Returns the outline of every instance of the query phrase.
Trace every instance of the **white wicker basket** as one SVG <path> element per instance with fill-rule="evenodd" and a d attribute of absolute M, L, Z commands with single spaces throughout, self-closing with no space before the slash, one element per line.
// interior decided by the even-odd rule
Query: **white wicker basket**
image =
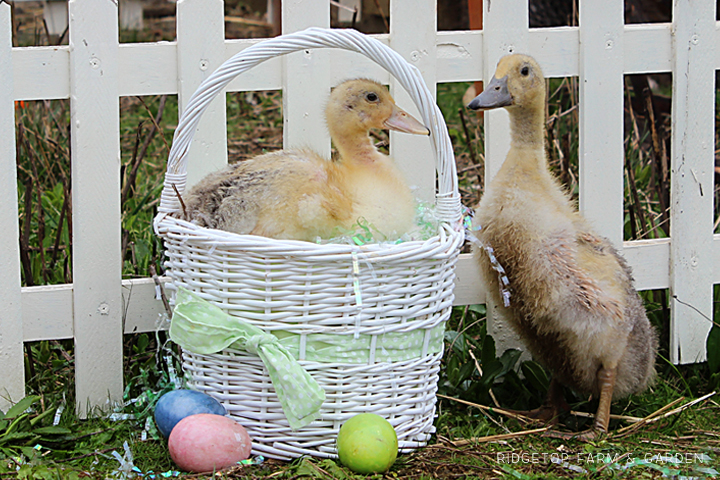
<path fill-rule="evenodd" d="M 291 430 L 261 360 L 255 355 L 231 349 L 209 356 L 183 351 L 184 368 L 192 387 L 218 398 L 236 420 L 246 427 L 253 441 L 253 453 L 283 459 L 307 455 L 335 457 L 335 437 L 342 422 L 359 412 L 374 412 L 388 419 L 397 431 L 401 451 L 424 445 L 434 431 L 435 396 L 442 350 L 442 329 L 450 313 L 453 297 L 454 268 L 464 237 L 453 150 L 442 116 L 417 69 L 381 42 L 352 30 L 311 29 L 258 42 L 228 60 L 200 85 L 185 109 L 175 133 L 155 229 L 165 242 L 167 273 L 175 287 L 184 286 L 232 315 L 237 315 L 268 332 L 297 336 L 297 359 L 327 393 L 319 418 L 298 431 Z M 236 234 L 200 227 L 170 215 L 181 208 L 175 191 L 184 192 L 188 148 L 203 111 L 234 77 L 270 58 L 307 48 L 339 48 L 362 53 L 392 73 L 413 99 L 430 131 L 437 162 L 437 186 L 436 211 L 442 222 L 437 235 L 425 241 L 412 241 L 398 244 L 324 245 Z M 307 346 L 321 335 L 364 343 L 365 350 L 342 362 L 309 356 Z M 398 353 L 387 353 L 388 338 L 415 339 L 417 355 L 397 361 Z"/>

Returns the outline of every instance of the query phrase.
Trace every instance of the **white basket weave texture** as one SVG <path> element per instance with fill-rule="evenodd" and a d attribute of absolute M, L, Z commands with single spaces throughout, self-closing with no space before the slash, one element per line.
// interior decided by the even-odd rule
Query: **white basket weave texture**
<path fill-rule="evenodd" d="M 304 31 L 264 40 L 236 54 L 208 77 L 189 100 L 175 133 L 155 228 L 165 242 L 170 288 L 185 287 L 229 313 L 275 335 L 297 336 L 294 354 L 327 394 L 318 419 L 298 431 L 291 430 L 262 362 L 257 356 L 231 349 L 209 356 L 183 351 L 183 365 L 192 387 L 218 398 L 234 418 L 244 425 L 253 440 L 253 453 L 286 460 L 303 455 L 335 457 L 335 438 L 341 423 L 359 412 L 374 412 L 388 419 L 397 431 L 401 451 L 425 445 L 433 431 L 438 375 L 442 351 L 442 330 L 452 307 L 455 262 L 464 239 L 453 151 L 443 117 L 417 69 L 379 41 L 355 31 L 312 28 Z M 188 149 L 201 116 L 214 97 L 235 77 L 269 58 L 305 49 L 330 47 L 360 52 L 393 74 L 416 104 L 430 133 L 437 166 L 436 212 L 442 222 L 437 234 L 428 240 L 394 244 L 326 245 L 237 234 L 200 227 L 171 215 L 180 209 L 176 191 L 184 192 Z M 366 347 L 349 358 L 318 358 L 313 349 L 323 337 Z M 400 359 L 397 351 L 386 352 L 387 339 L 405 337 L 417 343 L 418 355 Z"/>

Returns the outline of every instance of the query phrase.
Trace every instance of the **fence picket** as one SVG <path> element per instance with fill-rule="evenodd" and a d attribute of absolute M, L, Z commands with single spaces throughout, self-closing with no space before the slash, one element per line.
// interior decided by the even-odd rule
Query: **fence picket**
<path fill-rule="evenodd" d="M 529 22 L 528 5 L 526 0 L 504 0 L 500 1 L 483 1 L 484 14 L 483 37 L 483 61 L 481 79 L 486 83 L 492 79 L 498 62 L 501 57 L 513 53 L 528 53 L 528 26 Z M 484 112 L 485 160 L 485 183 L 486 187 L 499 170 L 506 156 L 510 146 L 509 118 L 504 108 Z M 501 317 L 497 306 L 488 296 L 487 303 L 488 332 L 494 337 L 499 352 L 511 348 L 522 349 L 522 344 L 517 335 Z"/>
<path fill-rule="evenodd" d="M 73 242 L 74 321 L 76 385 L 76 399 L 79 415 L 89 415 L 91 407 L 107 405 L 121 400 L 123 389 L 123 356 L 120 239 L 120 161 L 118 75 L 118 10 L 113 2 L 90 0 L 70 0 L 70 55 Z"/>
<path fill-rule="evenodd" d="M 331 87 L 330 74 L 329 52 L 326 48 L 297 52 L 283 56 L 283 77 L 282 81 L 284 120 L 283 127 L 283 143 L 285 148 L 310 148 L 325 158 L 330 156 L 331 145 L 326 126 L 324 110 Z M 330 24 L 330 3 L 310 0 L 282 1 L 282 32 L 287 33 L 299 31 L 311 26 L 328 28 Z"/>
<path fill-rule="evenodd" d="M 483 2 L 484 13 L 483 44 L 483 55 L 482 70 L 478 73 L 480 79 L 487 83 L 492 79 L 498 62 L 501 57 L 513 53 L 525 53 L 529 52 L 528 15 L 528 5 L 526 0 L 503 0 L 494 2 L 488 1 Z M 509 119 L 504 109 L 491 110 L 484 113 L 485 143 L 485 181 L 486 185 L 490 182 L 502 165 L 510 145 Z"/>
<path fill-rule="evenodd" d="M 176 7 L 177 33 L 177 68 L 177 88 L 181 113 L 185 105 L 202 81 L 225 61 L 224 28 L 224 2 L 220 0 L 178 0 Z M 191 186 L 210 172 L 220 169 L 227 164 L 227 146 L 226 101 L 225 95 L 217 95 L 201 120 L 190 149 L 187 171 L 187 187 Z"/>
<path fill-rule="evenodd" d="M 15 113 L 13 92 L 12 43 L 12 27 L 10 5 L 0 2 L 0 84 L 4 85 L 0 90 L 0 129 L 8 138 L 0 143 L 0 206 L 0 224 L 4 233 L 0 238 L 0 303 L 2 310 L 0 317 L 0 364 L 6 373 L 0 376 L 0 410 L 6 411 L 9 404 L 19 401 L 24 395 L 24 379 L 22 375 L 8 375 L 7 372 L 24 372 L 23 351 L 23 324 L 22 320 L 21 285 L 18 238 L 19 232 L 17 193 L 16 160 L 14 125 Z"/>
<path fill-rule="evenodd" d="M 435 0 L 392 0 L 390 7 L 390 46 L 399 53 L 408 61 L 419 69 L 430 91 L 436 94 L 436 39 L 437 9 Z M 435 163 L 429 138 L 425 138 L 390 131 L 390 149 L 391 155 L 403 172 L 408 182 L 414 189 L 415 196 L 427 202 L 435 202 Z M 390 82 L 392 95 L 397 103 L 418 119 L 418 110 L 412 102 L 408 94 L 397 84 L 396 79 L 391 78 Z M 419 10 L 426 13 L 421 16 L 416 14 Z M 407 18 L 414 18 L 414 22 L 408 22 Z"/>
<path fill-rule="evenodd" d="M 715 98 L 715 45 L 716 39 L 715 2 L 696 2 L 689 0 L 675 0 L 673 4 L 674 30 L 674 56 L 672 110 L 671 171 L 671 212 L 670 285 L 672 317 L 671 321 L 670 352 L 671 360 L 676 363 L 700 362 L 705 359 L 705 340 L 710 329 L 713 312 L 713 257 L 712 253 L 713 235 L 713 176 L 715 141 L 714 132 Z"/>
<path fill-rule="evenodd" d="M 603 2 L 594 2 L 585 0 L 580 2 L 579 103 L 579 134 L 580 138 L 579 159 L 579 209 L 599 233 L 609 238 L 617 248 L 622 248 L 624 219 L 623 210 L 624 116 L 623 103 L 624 84 L 623 71 L 623 35 L 624 29 L 623 0 L 610 0 Z"/>

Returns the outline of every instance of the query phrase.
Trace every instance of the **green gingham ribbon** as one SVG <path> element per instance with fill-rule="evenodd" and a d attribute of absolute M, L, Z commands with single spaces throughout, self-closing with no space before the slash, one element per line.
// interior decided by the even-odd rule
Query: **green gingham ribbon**
<path fill-rule="evenodd" d="M 196 295 L 181 287 L 178 291 L 169 333 L 172 340 L 183 348 L 198 354 L 213 354 L 231 346 L 259 356 L 268 370 L 269 376 L 290 426 L 295 431 L 310 423 L 319 416 L 319 411 L 325 399 L 325 392 L 319 385 L 278 340 L 274 335 L 266 333 L 260 329 L 236 317 L 230 315 Z"/>

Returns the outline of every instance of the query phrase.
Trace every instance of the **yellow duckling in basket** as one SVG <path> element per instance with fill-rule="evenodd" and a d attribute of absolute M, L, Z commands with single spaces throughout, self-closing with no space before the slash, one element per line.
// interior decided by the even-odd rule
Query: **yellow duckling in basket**
<path fill-rule="evenodd" d="M 543 74 L 534 58 L 516 54 L 501 58 L 494 77 L 483 92 L 468 104 L 470 109 L 483 110 L 504 107 L 510 115 L 511 147 L 502 167 L 489 185 L 476 210 L 473 227 L 478 241 L 474 252 L 490 294 L 500 307 L 502 315 L 519 335 L 533 356 L 554 373 L 546 405 L 532 412 L 532 416 L 548 421 L 555 420 L 560 409 L 566 406 L 562 394 L 562 385 L 600 400 L 592 429 L 576 435 L 552 432 L 553 436 L 576 436 L 589 440 L 608 429 L 611 401 L 645 389 L 653 377 L 658 335 L 647 319 L 643 304 L 634 287 L 630 267 L 608 240 L 594 233 L 548 169 L 544 139 L 546 90 Z M 507 286 L 499 276 L 493 255 L 507 276 Z"/>
<path fill-rule="evenodd" d="M 183 198 L 188 219 L 202 226 L 243 234 L 250 234 L 282 239 L 314 241 L 318 238 L 330 238 L 338 234 L 338 228 L 347 229 L 360 220 L 366 221 L 384 237 L 375 240 L 397 239 L 414 225 L 415 207 L 413 195 L 393 160 L 376 149 L 369 136 L 370 129 L 389 129 L 407 133 L 429 135 L 429 130 L 395 104 L 386 88 L 371 80 L 357 79 L 344 82 L 333 89 L 326 110 L 327 127 L 338 154 L 336 159 L 328 160 L 309 150 L 281 150 L 236 163 L 205 177 Z"/>

